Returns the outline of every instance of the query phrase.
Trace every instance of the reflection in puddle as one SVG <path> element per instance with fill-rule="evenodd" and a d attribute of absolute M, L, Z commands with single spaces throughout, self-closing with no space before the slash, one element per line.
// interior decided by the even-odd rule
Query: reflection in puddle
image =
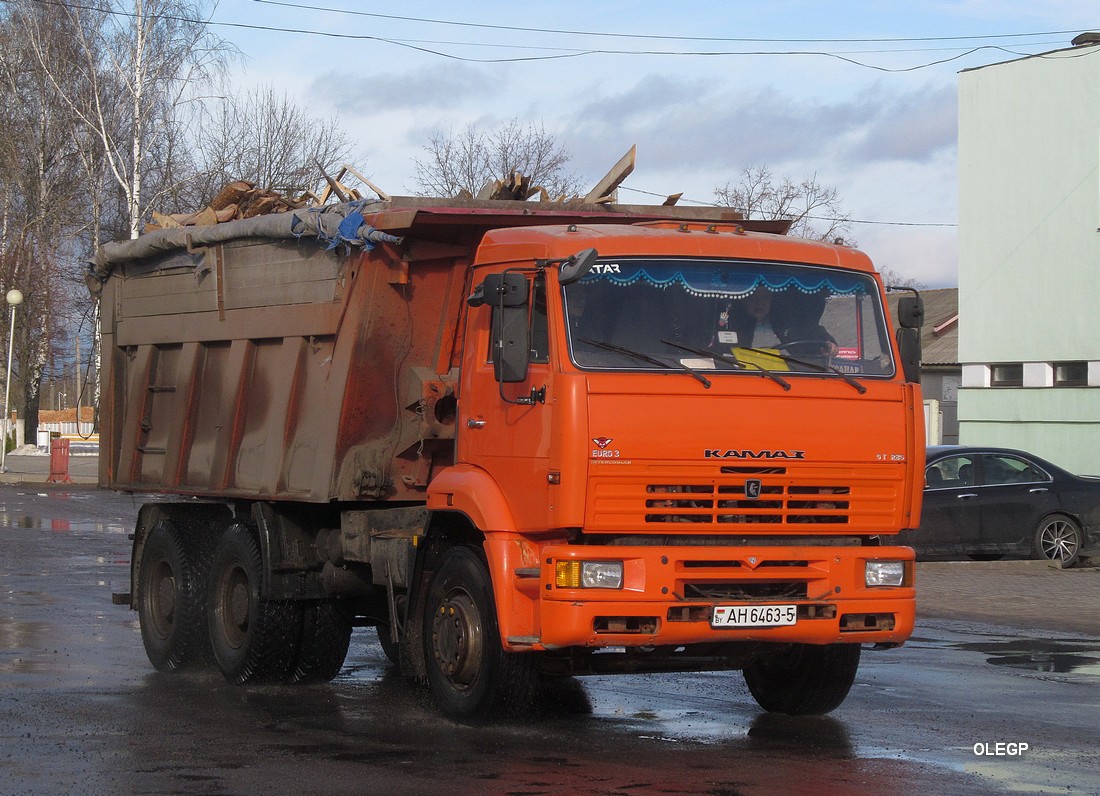
<path fill-rule="evenodd" d="M 85 521 L 75 521 L 64 518 L 47 518 L 24 515 L 14 515 L 0 510 L 0 527 L 34 530 L 47 530 L 58 533 L 65 533 L 69 532 L 81 534 L 103 533 L 112 534 L 125 534 L 129 532 L 124 526 L 118 523 Z"/>
<path fill-rule="evenodd" d="M 987 655 L 986 662 L 992 665 L 1049 673 L 1070 673 L 1100 676 L 1100 650 L 1095 641 L 1051 640 L 1033 640 L 1019 639 L 1000 642 L 980 642 L 957 644 L 955 648 L 978 652 Z"/>

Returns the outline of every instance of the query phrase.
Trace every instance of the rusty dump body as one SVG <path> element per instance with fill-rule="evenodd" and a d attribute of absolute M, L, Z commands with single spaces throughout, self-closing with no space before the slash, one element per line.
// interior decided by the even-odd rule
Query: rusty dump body
<path fill-rule="evenodd" d="M 156 667 L 174 671 L 212 645 L 216 665 L 235 683 L 263 677 L 321 680 L 338 672 L 352 624 L 376 625 L 385 648 L 405 673 L 425 678 L 440 709 L 460 720 L 506 709 L 530 666 L 544 673 L 741 668 L 761 706 L 786 712 L 826 712 L 840 703 L 852 682 L 861 644 L 901 645 L 914 623 L 913 552 L 890 544 L 890 536 L 919 523 L 923 445 L 919 386 L 905 375 L 872 263 L 857 250 L 785 237 L 786 222 L 749 222 L 726 210 L 406 199 L 336 206 L 208 227 L 165 230 L 101 249 L 89 282 L 101 298 L 104 388 L 101 406 L 101 486 L 182 496 L 143 507 L 134 538 L 131 605 L 139 611 L 146 650 Z M 763 295 L 771 303 L 767 320 L 751 320 L 749 306 Z M 270 649 L 271 638 L 299 638 L 292 649 Z"/>
<path fill-rule="evenodd" d="M 654 217 L 652 211 L 611 213 L 594 206 L 550 210 L 518 201 L 439 206 L 427 199 L 397 199 L 363 208 L 371 228 L 403 238 L 401 246 L 383 242 L 369 253 L 315 237 L 254 238 L 247 224 L 231 223 L 207 229 L 213 242 L 200 246 L 200 231 L 168 230 L 181 246 L 143 247 L 140 259 L 127 259 L 134 244 L 116 244 L 112 259 L 102 254 L 96 270 L 111 277 L 102 286 L 103 371 L 109 376 L 101 408 L 101 484 L 116 489 L 298 501 L 423 500 L 432 471 L 453 462 L 463 300 L 471 291 L 471 262 L 485 232 L 494 228 L 582 222 L 627 223 Z M 782 230 L 782 221 L 760 225 Z M 346 207 L 329 211 L 339 220 Z"/>

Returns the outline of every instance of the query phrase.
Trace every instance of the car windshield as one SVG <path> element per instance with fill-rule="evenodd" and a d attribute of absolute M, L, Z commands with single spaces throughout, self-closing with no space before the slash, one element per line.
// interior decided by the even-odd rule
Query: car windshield
<path fill-rule="evenodd" d="M 894 372 L 885 318 L 876 283 L 870 275 L 813 266 L 724 260 L 634 259 L 599 261 L 583 279 L 564 288 L 571 359 L 579 368 L 601 370 L 702 370 L 728 373 L 779 374 L 796 373 L 832 376 L 891 376 Z"/>

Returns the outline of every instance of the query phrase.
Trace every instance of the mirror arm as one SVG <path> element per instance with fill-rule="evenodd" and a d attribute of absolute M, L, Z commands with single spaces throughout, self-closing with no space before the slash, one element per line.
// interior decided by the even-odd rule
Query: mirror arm
<path fill-rule="evenodd" d="M 533 406 L 537 404 L 545 404 L 546 398 L 546 389 L 545 385 L 541 387 L 537 388 L 532 387 L 529 396 L 522 396 L 518 398 L 509 398 L 504 393 L 503 382 L 498 381 L 500 398 L 506 403 L 516 405 Z"/>

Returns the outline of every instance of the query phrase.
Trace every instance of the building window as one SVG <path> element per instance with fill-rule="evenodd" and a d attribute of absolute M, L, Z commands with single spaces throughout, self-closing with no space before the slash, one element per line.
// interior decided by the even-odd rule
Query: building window
<path fill-rule="evenodd" d="M 990 366 L 990 386 L 995 387 L 1018 387 L 1023 385 L 1023 366 L 1021 362 L 1014 364 L 995 364 Z"/>
<path fill-rule="evenodd" d="M 1053 363 L 1054 373 L 1054 386 L 1061 387 L 1088 386 L 1088 361 L 1075 361 L 1073 362 L 1057 362 Z"/>

